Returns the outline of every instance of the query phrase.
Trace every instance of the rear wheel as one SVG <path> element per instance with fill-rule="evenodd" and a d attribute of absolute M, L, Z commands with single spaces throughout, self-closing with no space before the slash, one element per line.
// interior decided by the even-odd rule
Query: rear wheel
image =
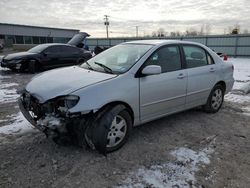
<path fill-rule="evenodd" d="M 40 65 L 38 61 L 34 60 L 30 60 L 28 66 L 28 71 L 33 74 L 39 71 L 40 69 Z"/>
<path fill-rule="evenodd" d="M 220 85 L 216 85 L 212 90 L 208 98 L 207 102 L 203 107 L 204 111 L 210 113 L 214 113 L 218 112 L 222 105 L 224 100 L 224 88 Z"/>

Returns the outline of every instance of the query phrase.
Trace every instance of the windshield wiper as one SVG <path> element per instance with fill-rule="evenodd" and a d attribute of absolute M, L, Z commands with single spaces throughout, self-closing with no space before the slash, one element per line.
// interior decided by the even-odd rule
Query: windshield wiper
<path fill-rule="evenodd" d="M 113 74 L 113 70 L 105 65 L 97 62 L 94 62 L 95 64 L 100 66 L 100 67 L 104 68 L 105 71 L 109 73 Z"/>
<path fill-rule="evenodd" d="M 85 63 L 87 64 L 89 69 L 92 70 L 94 70 L 88 62 L 86 61 Z"/>

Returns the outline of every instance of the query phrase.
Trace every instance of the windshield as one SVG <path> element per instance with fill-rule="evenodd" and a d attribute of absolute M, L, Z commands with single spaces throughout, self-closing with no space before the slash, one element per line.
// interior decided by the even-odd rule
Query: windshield
<path fill-rule="evenodd" d="M 38 45 L 34 47 L 29 50 L 28 51 L 28 52 L 33 53 L 39 53 L 46 49 L 48 46 L 49 45 L 43 44 L 39 45 Z"/>
<path fill-rule="evenodd" d="M 111 48 L 99 54 L 92 58 L 86 63 L 82 64 L 81 67 L 91 69 L 98 71 L 111 73 L 116 74 L 121 74 L 127 71 L 152 47 L 152 45 L 138 44 L 122 44 Z"/>

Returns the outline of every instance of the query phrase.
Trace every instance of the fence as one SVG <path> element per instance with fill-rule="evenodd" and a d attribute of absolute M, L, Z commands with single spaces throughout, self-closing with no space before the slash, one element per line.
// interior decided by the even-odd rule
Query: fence
<path fill-rule="evenodd" d="M 87 41 L 87 45 L 93 50 L 95 46 L 106 47 L 110 47 L 125 42 L 137 40 L 161 39 L 180 40 L 198 42 L 203 44 L 209 47 L 215 51 L 224 53 L 230 56 L 235 56 L 233 57 L 242 56 L 250 56 L 250 35 L 208 35 L 210 36 L 206 36 L 184 37 L 174 37 L 154 38 L 150 38 L 146 37 L 140 38 L 112 38 L 108 39 L 104 38 L 88 38 Z"/>

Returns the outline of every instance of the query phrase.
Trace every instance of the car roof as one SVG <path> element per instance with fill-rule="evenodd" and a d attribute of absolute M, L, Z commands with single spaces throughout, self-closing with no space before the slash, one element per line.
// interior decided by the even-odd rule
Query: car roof
<path fill-rule="evenodd" d="M 141 44 L 154 45 L 169 44 L 174 44 L 178 43 L 183 44 L 195 44 L 202 45 L 199 43 L 194 42 L 179 40 L 139 40 L 135 41 L 125 42 L 125 44 Z"/>

